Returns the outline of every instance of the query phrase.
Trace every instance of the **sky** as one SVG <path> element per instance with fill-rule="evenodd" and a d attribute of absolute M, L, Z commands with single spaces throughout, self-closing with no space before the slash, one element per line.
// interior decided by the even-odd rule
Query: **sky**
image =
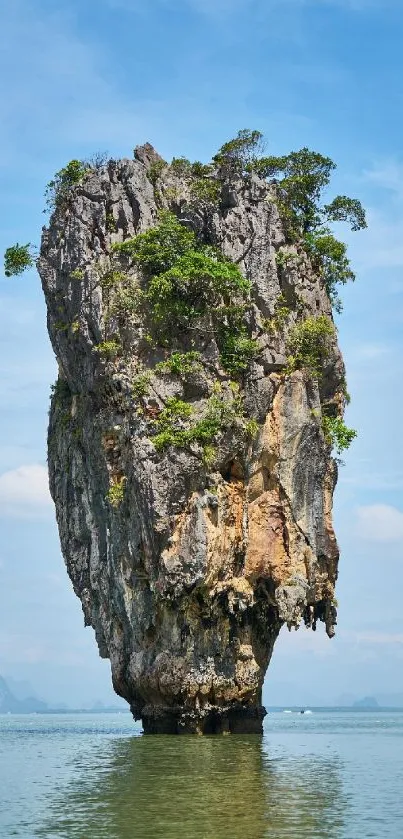
<path fill-rule="evenodd" d="M 281 155 L 305 145 L 333 158 L 338 165 L 331 190 L 360 198 L 368 212 L 368 231 L 357 233 L 343 232 L 358 279 L 343 290 L 344 313 L 337 319 L 352 400 L 346 422 L 360 432 L 345 459 L 335 497 L 335 523 L 342 553 L 338 586 L 339 624 L 336 638 L 330 642 L 320 624 L 316 633 L 282 631 L 265 683 L 265 700 L 269 704 L 332 704 L 350 697 L 403 695 L 403 639 L 402 616 L 403 566 L 403 447 L 401 443 L 403 344 L 403 112 L 402 65 L 403 9 L 400 0 L 89 0 L 0 0 L 0 118 L 0 252 L 16 241 L 40 244 L 45 183 L 69 160 L 105 150 L 113 157 L 131 156 L 134 145 L 150 140 L 166 160 L 178 156 L 206 160 L 241 128 L 260 129 L 266 136 L 268 152 Z M 13 679 L 28 681 L 37 695 L 74 706 L 114 701 L 108 662 L 99 660 L 92 629 L 84 629 L 80 603 L 74 595 L 63 564 L 46 474 L 46 431 L 50 386 L 56 377 L 56 366 L 46 331 L 46 314 L 38 276 L 32 271 L 20 278 L 0 278 L 0 674 Z"/>

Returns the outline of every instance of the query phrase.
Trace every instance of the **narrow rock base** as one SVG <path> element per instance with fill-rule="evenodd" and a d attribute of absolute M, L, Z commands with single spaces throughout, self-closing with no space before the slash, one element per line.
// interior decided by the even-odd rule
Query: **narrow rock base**
<path fill-rule="evenodd" d="M 263 734 L 263 720 L 267 713 L 263 705 L 255 707 L 241 707 L 226 709 L 213 708 L 203 712 L 163 711 L 157 710 L 148 716 L 142 715 L 143 730 L 145 734 L 174 735 L 218 735 L 241 734 Z"/>

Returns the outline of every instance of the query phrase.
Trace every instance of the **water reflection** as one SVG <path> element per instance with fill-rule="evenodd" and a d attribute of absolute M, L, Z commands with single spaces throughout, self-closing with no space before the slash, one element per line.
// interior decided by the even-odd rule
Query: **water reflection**
<path fill-rule="evenodd" d="M 75 760 L 73 780 L 48 803 L 46 821 L 33 835 L 50 839 L 166 839 L 274 839 L 333 839 L 340 838 L 346 804 L 342 791 L 340 765 L 337 759 L 323 759 L 317 756 L 270 756 L 269 743 L 258 736 L 218 738 L 156 737 L 108 741 L 105 748 L 86 754 Z"/>

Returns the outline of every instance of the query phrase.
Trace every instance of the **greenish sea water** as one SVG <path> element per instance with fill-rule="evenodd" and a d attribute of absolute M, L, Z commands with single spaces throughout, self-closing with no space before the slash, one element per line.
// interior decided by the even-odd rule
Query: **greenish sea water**
<path fill-rule="evenodd" d="M 0 716 L 0 836 L 51 839 L 372 839 L 403 839 L 403 712 L 325 710 L 303 715 L 275 712 L 266 717 L 264 737 L 142 737 L 128 714 Z"/>

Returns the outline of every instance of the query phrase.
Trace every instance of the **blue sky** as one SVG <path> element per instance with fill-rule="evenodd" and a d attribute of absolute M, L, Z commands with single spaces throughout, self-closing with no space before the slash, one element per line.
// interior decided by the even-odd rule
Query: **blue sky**
<path fill-rule="evenodd" d="M 45 184 L 67 160 L 105 150 L 112 156 L 131 156 L 133 146 L 149 139 L 166 159 L 183 154 L 193 159 L 207 159 L 242 127 L 258 128 L 265 133 L 270 153 L 284 153 L 306 145 L 332 157 L 338 164 L 333 190 L 359 197 L 368 209 L 369 231 L 347 235 L 358 281 L 343 291 L 345 310 L 339 321 L 340 339 L 346 362 L 352 402 L 347 418 L 360 434 L 347 456 L 336 493 L 335 520 L 342 553 L 338 591 L 340 611 L 338 637 L 330 643 L 323 631 L 283 634 L 275 650 L 265 690 L 268 703 L 328 703 L 347 693 L 357 695 L 403 693 L 403 644 L 401 593 L 403 586 L 403 448 L 401 444 L 403 283 L 403 112 L 402 63 L 403 10 L 399 0 L 129 0 L 0 0 L 0 105 L 2 132 L 0 139 L 0 250 L 17 240 L 39 242 Z M 16 679 L 28 679 L 39 695 L 73 704 L 112 699 L 107 662 L 99 661 L 91 630 L 84 630 L 80 605 L 74 596 L 61 559 L 52 507 L 47 493 L 45 440 L 49 390 L 57 372 L 45 328 L 45 313 L 38 276 L 33 272 L 19 279 L 0 279 L 0 672 Z"/>

